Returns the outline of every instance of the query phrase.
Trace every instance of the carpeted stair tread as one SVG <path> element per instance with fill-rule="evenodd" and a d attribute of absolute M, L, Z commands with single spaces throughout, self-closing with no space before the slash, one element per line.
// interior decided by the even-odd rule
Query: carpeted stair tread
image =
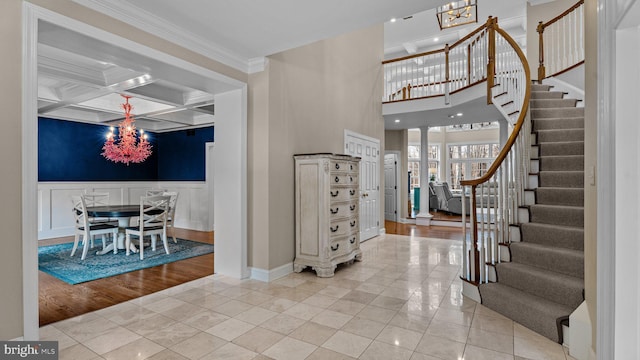
<path fill-rule="evenodd" d="M 584 287 L 584 279 L 578 278 L 531 266 L 524 264 L 513 262 L 505 262 L 496 265 L 497 275 L 500 283 L 517 289 L 533 295 L 537 296 L 574 308 L 578 307 L 583 300 L 582 294 Z"/>
<path fill-rule="evenodd" d="M 584 278 L 584 252 L 582 251 L 526 242 L 514 242 L 510 244 L 511 261 L 532 266 L 579 278 Z"/>
<path fill-rule="evenodd" d="M 522 291 L 499 283 L 487 283 L 479 286 L 479 290 L 481 295 L 483 305 L 505 316 L 510 318 L 528 328 L 554 341 L 559 341 L 556 323 L 556 319 L 570 315 L 573 310 L 571 307 L 554 302 L 537 296 L 533 296 Z"/>
<path fill-rule="evenodd" d="M 531 109 L 531 118 L 535 120 L 540 119 L 544 119 L 564 117 L 584 117 L 584 108 L 568 107 L 564 108 L 547 108 Z"/>
<path fill-rule="evenodd" d="M 530 102 L 530 109 L 549 108 L 571 107 L 575 107 L 577 103 L 577 99 L 531 99 Z"/>
<path fill-rule="evenodd" d="M 538 141 L 539 152 L 539 156 L 569 155 L 584 155 L 584 141 L 574 141 L 552 142 L 542 142 Z"/>
<path fill-rule="evenodd" d="M 572 227 L 538 223 L 523 223 L 519 225 L 521 237 L 528 243 L 533 243 L 543 245 L 569 249 L 583 251 L 584 247 L 584 228 Z"/>
<path fill-rule="evenodd" d="M 559 91 L 531 91 L 531 99 L 561 99 L 564 97 L 564 93 Z"/>
<path fill-rule="evenodd" d="M 552 88 L 552 86 L 547 84 L 531 84 L 531 90 L 532 92 L 537 91 L 550 91 Z"/>
<path fill-rule="evenodd" d="M 584 188 L 584 171 L 541 171 L 538 173 L 539 179 L 539 187 L 557 187 L 580 188 Z"/>
<path fill-rule="evenodd" d="M 532 119 L 532 129 L 536 131 L 542 130 L 561 129 L 584 129 L 584 116 L 575 116 L 574 117 L 552 118 L 548 118 Z"/>
<path fill-rule="evenodd" d="M 540 157 L 540 171 L 584 171 L 584 155 L 555 155 L 553 156 L 544 156 Z"/>
<path fill-rule="evenodd" d="M 538 130 L 536 131 L 538 143 L 559 142 L 571 142 L 576 141 L 584 142 L 584 129 L 580 128 L 575 129 L 558 129 Z"/>
<path fill-rule="evenodd" d="M 550 205 L 539 204 L 529 205 L 530 222 L 556 225 L 580 227 L 584 227 L 584 208 L 576 206 Z"/>
<path fill-rule="evenodd" d="M 584 190 L 581 188 L 540 187 L 535 190 L 536 200 L 536 204 L 555 205 L 577 206 L 584 207 Z"/>

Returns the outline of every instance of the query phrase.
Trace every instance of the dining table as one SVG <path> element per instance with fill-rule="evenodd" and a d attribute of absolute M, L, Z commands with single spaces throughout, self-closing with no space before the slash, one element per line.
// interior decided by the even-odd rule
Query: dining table
<path fill-rule="evenodd" d="M 130 226 L 130 222 L 131 218 L 138 217 L 140 216 L 140 204 L 126 204 L 122 205 L 105 205 L 86 207 L 87 215 L 91 217 L 102 218 L 117 219 L 119 229 L 118 238 L 112 242 L 103 250 L 97 252 L 96 254 L 101 255 L 106 254 L 113 251 L 115 245 L 119 249 L 126 249 L 125 240 L 125 234 L 126 228 Z M 132 241 L 130 244 L 130 250 L 135 253 L 138 251 Z M 157 212 L 151 211 L 146 213 L 153 215 L 162 212 L 159 208 Z"/>

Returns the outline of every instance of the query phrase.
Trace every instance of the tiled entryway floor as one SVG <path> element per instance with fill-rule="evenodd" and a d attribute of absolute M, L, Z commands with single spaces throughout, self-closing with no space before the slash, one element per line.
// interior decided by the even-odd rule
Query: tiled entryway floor
<path fill-rule="evenodd" d="M 91 313 L 40 328 L 42 340 L 59 340 L 60 359 L 172 359 L 276 359 L 280 360 L 307 359 L 396 359 L 429 360 L 572 359 L 563 347 L 462 296 L 459 275 L 461 256 L 461 241 L 393 235 L 385 235 L 362 243 L 363 261 L 339 267 L 333 278 L 318 278 L 311 270 L 292 274 L 270 283 L 236 279 L 215 275 Z"/>

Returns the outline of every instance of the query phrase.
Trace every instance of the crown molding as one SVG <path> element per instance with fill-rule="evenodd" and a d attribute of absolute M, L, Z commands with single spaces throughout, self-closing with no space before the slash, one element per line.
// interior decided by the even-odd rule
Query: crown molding
<path fill-rule="evenodd" d="M 160 37 L 166 40 L 243 72 L 249 72 L 251 66 L 249 59 L 243 57 L 213 42 L 178 27 L 155 15 L 126 2 L 103 0 L 71 0 L 78 4 L 121 21 L 153 35 Z"/>
<path fill-rule="evenodd" d="M 268 58 L 264 57 L 259 57 L 255 58 L 249 59 L 248 64 L 248 73 L 251 74 L 264 71 L 266 67 L 268 64 Z"/>

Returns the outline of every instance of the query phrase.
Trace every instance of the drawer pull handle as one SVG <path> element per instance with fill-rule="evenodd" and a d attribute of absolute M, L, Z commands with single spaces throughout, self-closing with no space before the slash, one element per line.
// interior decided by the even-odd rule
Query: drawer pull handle
<path fill-rule="evenodd" d="M 336 162 L 335 167 L 338 171 L 340 169 L 340 165 L 337 163 Z"/>
<path fill-rule="evenodd" d="M 339 189 L 338 191 L 337 189 L 334 195 L 333 191 L 330 191 L 331 196 L 333 197 L 337 197 L 339 193 Z"/>
<path fill-rule="evenodd" d="M 352 197 L 355 193 L 355 190 L 351 189 L 353 190 L 349 190 L 351 191 L 349 192 Z"/>
<path fill-rule="evenodd" d="M 350 170 L 353 170 L 353 165 L 350 165 Z"/>
<path fill-rule="evenodd" d="M 351 227 L 354 227 L 356 225 L 356 221 L 355 220 L 351 222 L 350 223 Z"/>
<path fill-rule="evenodd" d="M 335 229 L 332 227 L 330 227 L 331 232 L 334 233 L 339 229 L 339 225 L 336 225 Z"/>
<path fill-rule="evenodd" d="M 339 210 L 338 206 L 337 209 L 336 207 L 334 211 L 334 209 L 330 209 L 331 214 L 337 214 Z"/>
<path fill-rule="evenodd" d="M 353 211 L 355 210 L 356 206 L 354 205 L 350 205 L 350 210 Z"/>
<path fill-rule="evenodd" d="M 339 247 L 339 244 L 336 244 L 335 249 L 332 245 L 331 248 L 332 251 L 337 251 Z"/>
<path fill-rule="evenodd" d="M 339 178 L 337 175 L 335 178 L 335 182 L 338 183 L 339 182 Z"/>
<path fill-rule="evenodd" d="M 353 178 L 354 177 L 350 176 L 350 182 L 353 182 Z"/>
<path fill-rule="evenodd" d="M 353 238 L 349 240 L 351 244 L 354 244 L 356 239 L 354 236 Z"/>

